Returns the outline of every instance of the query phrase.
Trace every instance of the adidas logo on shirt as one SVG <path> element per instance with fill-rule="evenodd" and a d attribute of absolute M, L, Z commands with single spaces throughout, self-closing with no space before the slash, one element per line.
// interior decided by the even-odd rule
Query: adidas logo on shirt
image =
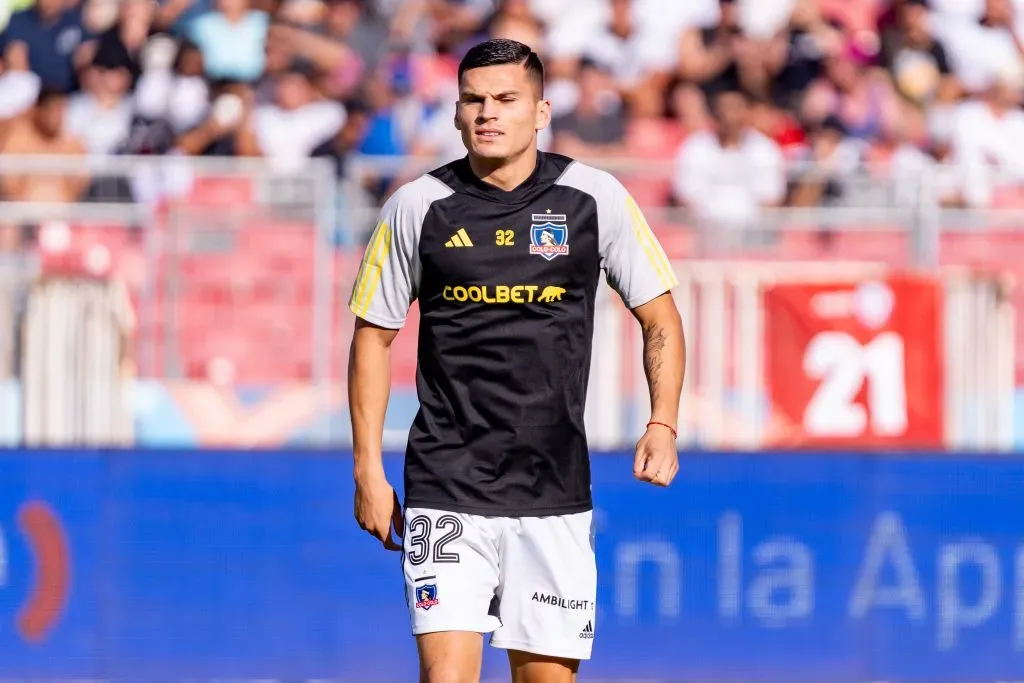
<path fill-rule="evenodd" d="M 593 631 L 592 621 L 588 621 L 588 622 L 584 628 L 579 634 L 579 638 L 584 639 L 594 639 L 594 629 Z"/>
<path fill-rule="evenodd" d="M 456 233 L 451 236 L 450 240 L 445 243 L 445 247 L 451 248 L 454 247 L 472 247 L 474 246 L 468 234 L 464 228 L 460 228 Z"/>

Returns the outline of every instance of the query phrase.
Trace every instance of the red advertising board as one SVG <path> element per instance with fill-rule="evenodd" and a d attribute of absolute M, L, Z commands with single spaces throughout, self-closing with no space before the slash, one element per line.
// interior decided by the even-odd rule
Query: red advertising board
<path fill-rule="evenodd" d="M 788 426 L 786 442 L 810 446 L 838 446 L 941 447 L 943 442 L 943 410 L 942 295 L 940 283 L 923 278 L 897 277 L 880 280 L 846 283 L 785 283 L 771 286 L 765 293 L 766 357 L 766 383 L 775 421 Z"/>

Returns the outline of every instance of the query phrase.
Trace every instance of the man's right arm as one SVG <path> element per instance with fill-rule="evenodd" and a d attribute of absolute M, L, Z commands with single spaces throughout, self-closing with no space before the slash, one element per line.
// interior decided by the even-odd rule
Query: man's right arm
<path fill-rule="evenodd" d="M 398 331 L 374 325 L 357 317 L 351 345 L 348 372 L 348 394 L 351 416 L 354 459 L 354 476 L 358 479 L 376 476 L 383 477 L 382 442 L 385 415 L 389 399 L 391 370 L 390 347 Z"/>
<path fill-rule="evenodd" d="M 396 493 L 386 479 L 382 460 L 384 422 L 390 393 L 391 344 L 404 323 L 417 292 L 419 275 L 418 245 L 422 219 L 422 203 L 415 192 L 403 186 L 387 201 L 368 244 L 352 289 L 349 306 L 356 319 L 350 351 L 348 370 L 348 392 L 353 444 L 355 491 L 355 516 L 359 525 L 391 550 L 402 549 L 391 537 L 391 526 L 402 535 L 402 513 Z"/>

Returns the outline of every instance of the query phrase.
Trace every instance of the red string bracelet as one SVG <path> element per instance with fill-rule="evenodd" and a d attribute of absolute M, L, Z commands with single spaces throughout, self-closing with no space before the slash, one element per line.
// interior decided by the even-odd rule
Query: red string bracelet
<path fill-rule="evenodd" d="M 657 421 L 651 421 L 646 424 L 648 429 L 651 425 L 657 425 L 662 426 L 670 430 L 674 438 L 678 438 L 676 429 L 669 425 L 665 423 Z"/>

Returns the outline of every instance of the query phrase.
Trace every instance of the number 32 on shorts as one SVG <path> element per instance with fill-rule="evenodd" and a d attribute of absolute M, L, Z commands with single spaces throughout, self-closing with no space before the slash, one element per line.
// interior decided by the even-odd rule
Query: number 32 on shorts
<path fill-rule="evenodd" d="M 418 566 L 430 559 L 435 563 L 458 563 L 460 559 L 459 553 L 446 549 L 447 545 L 461 537 L 463 533 L 462 521 L 453 515 L 442 515 L 434 522 L 427 516 L 421 515 L 413 518 L 406 525 L 407 546 L 406 551 L 406 558 L 411 565 Z"/>

